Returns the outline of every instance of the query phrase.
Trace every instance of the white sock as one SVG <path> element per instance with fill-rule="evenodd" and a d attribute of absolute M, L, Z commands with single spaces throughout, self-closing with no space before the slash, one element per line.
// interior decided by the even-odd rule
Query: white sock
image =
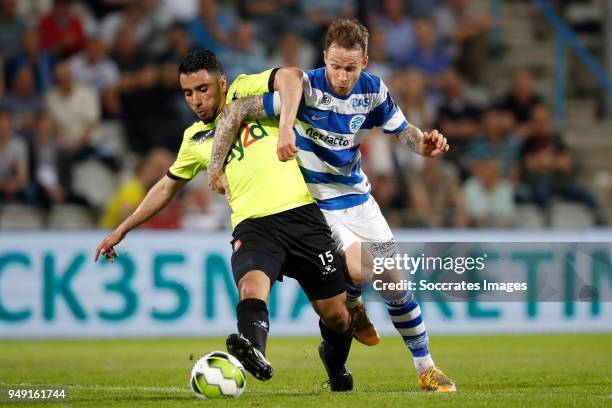
<path fill-rule="evenodd" d="M 435 366 L 434 362 L 430 354 L 425 355 L 427 356 L 421 357 L 414 357 L 414 364 L 418 375 L 430 369 L 430 368 Z"/>

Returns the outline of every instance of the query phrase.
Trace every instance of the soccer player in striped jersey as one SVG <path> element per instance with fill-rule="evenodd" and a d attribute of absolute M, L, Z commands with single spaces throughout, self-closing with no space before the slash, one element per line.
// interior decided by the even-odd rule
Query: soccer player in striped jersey
<path fill-rule="evenodd" d="M 352 315 L 356 338 L 364 344 L 374 345 L 379 342 L 378 334 L 367 316 L 361 297 L 361 289 L 371 282 L 371 257 L 393 257 L 397 252 L 394 236 L 371 193 L 371 186 L 361 167 L 360 145 L 365 135 L 361 130 L 381 127 L 385 133 L 393 134 L 409 149 L 427 157 L 435 157 L 449 150 L 446 138 L 436 130 L 424 132 L 407 122 L 403 114 L 393 101 L 381 79 L 364 71 L 368 61 L 367 52 L 368 30 L 357 21 L 340 19 L 331 24 L 326 34 L 324 55 L 325 67 L 304 72 L 303 93 L 296 117 L 281 117 L 280 135 L 277 151 L 280 161 L 297 158 L 302 173 L 312 195 L 325 215 L 339 250 L 344 256 L 350 279 L 347 292 L 347 305 Z M 392 321 L 412 355 L 421 388 L 428 391 L 453 392 L 456 388 L 452 380 L 436 367 L 429 351 L 429 340 L 418 303 L 411 291 L 387 291 L 382 294 Z M 227 187 L 220 184 L 221 176 L 209 173 L 209 184 L 219 192 Z M 275 94 L 272 114 L 279 114 L 281 104 L 289 103 L 293 105 L 296 101 L 283 101 Z M 229 135 L 225 143 L 228 150 L 234 135 Z M 253 103 L 247 98 L 242 102 L 246 108 Z M 390 271 L 387 276 L 399 277 L 398 271 Z M 247 109 L 243 109 L 246 118 L 250 118 Z M 214 143 L 222 143 L 220 137 Z"/>

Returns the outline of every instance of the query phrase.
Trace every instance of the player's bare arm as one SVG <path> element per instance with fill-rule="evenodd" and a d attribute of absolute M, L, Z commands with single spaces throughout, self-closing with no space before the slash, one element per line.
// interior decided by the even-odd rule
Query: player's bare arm
<path fill-rule="evenodd" d="M 430 132 L 423 132 L 417 127 L 409 124 L 400 132 L 396 134 L 399 140 L 410 150 L 426 157 L 435 157 L 447 152 L 450 147 L 447 142 L 447 139 L 437 129 Z"/>
<path fill-rule="evenodd" d="M 157 214 L 168 204 L 180 189 L 186 184 L 188 180 L 176 180 L 164 175 L 149 191 L 143 200 L 133 213 L 111 233 L 103 240 L 97 248 L 94 259 L 97 263 L 100 254 L 112 263 L 117 255 L 115 247 L 132 230 L 136 228 Z"/>
<path fill-rule="evenodd" d="M 277 147 L 277 153 L 279 160 L 284 161 L 295 159 L 297 156 L 298 150 L 296 146 L 295 134 L 293 130 L 293 126 L 296 118 L 303 92 L 303 71 L 298 68 L 282 68 L 278 70 L 275 78 L 274 89 L 279 92 L 281 103 L 279 125 L 279 139 Z"/>
<path fill-rule="evenodd" d="M 263 101 L 263 96 L 259 95 L 241 98 L 224 107 L 216 129 L 211 158 L 208 168 L 208 186 L 215 191 L 225 195 L 230 200 L 231 194 L 227 181 L 223 172 L 223 165 L 242 122 L 249 120 L 255 120 L 267 117 Z M 303 91 L 303 71 L 298 68 L 280 68 L 275 75 L 274 84 L 274 90 L 279 92 L 281 103 L 279 126 L 280 132 L 277 153 L 280 161 L 284 161 L 294 159 L 298 153 L 295 144 L 295 136 L 293 132 L 293 124 L 296 118 Z"/>
<path fill-rule="evenodd" d="M 265 110 L 262 95 L 256 95 L 239 99 L 225 106 L 220 116 L 215 132 L 211 156 L 207 171 L 208 175 L 208 184 L 210 188 L 219 193 L 225 194 L 228 199 L 232 198 L 228 183 L 224 174 L 223 169 L 224 163 L 234 139 L 238 134 L 241 123 L 246 120 L 257 120 L 268 116 Z"/>

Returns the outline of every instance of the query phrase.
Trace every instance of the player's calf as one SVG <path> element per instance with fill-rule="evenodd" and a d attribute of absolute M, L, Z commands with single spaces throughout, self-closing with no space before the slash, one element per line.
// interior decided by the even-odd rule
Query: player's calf
<path fill-rule="evenodd" d="M 319 354 L 328 375 L 328 382 L 331 390 L 336 392 L 349 391 L 353 389 L 353 380 L 352 375 L 345 365 L 350 349 L 352 338 L 352 328 L 350 325 L 344 332 L 338 332 L 328 327 L 321 320 L 319 324 L 323 340 L 319 347 Z"/>

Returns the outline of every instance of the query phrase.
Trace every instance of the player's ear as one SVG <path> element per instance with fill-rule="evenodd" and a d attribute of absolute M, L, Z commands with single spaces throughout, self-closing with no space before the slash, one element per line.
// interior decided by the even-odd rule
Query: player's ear
<path fill-rule="evenodd" d="M 323 52 L 324 56 L 324 61 L 326 65 L 327 63 L 327 53 L 325 49 Z"/>
<path fill-rule="evenodd" d="M 365 69 L 367 67 L 369 60 L 368 56 L 366 54 L 363 58 L 362 63 L 362 67 L 360 68 Z"/>
<path fill-rule="evenodd" d="M 226 93 L 227 91 L 227 77 L 223 74 L 221 74 L 219 78 L 219 84 L 222 91 L 222 92 Z"/>

